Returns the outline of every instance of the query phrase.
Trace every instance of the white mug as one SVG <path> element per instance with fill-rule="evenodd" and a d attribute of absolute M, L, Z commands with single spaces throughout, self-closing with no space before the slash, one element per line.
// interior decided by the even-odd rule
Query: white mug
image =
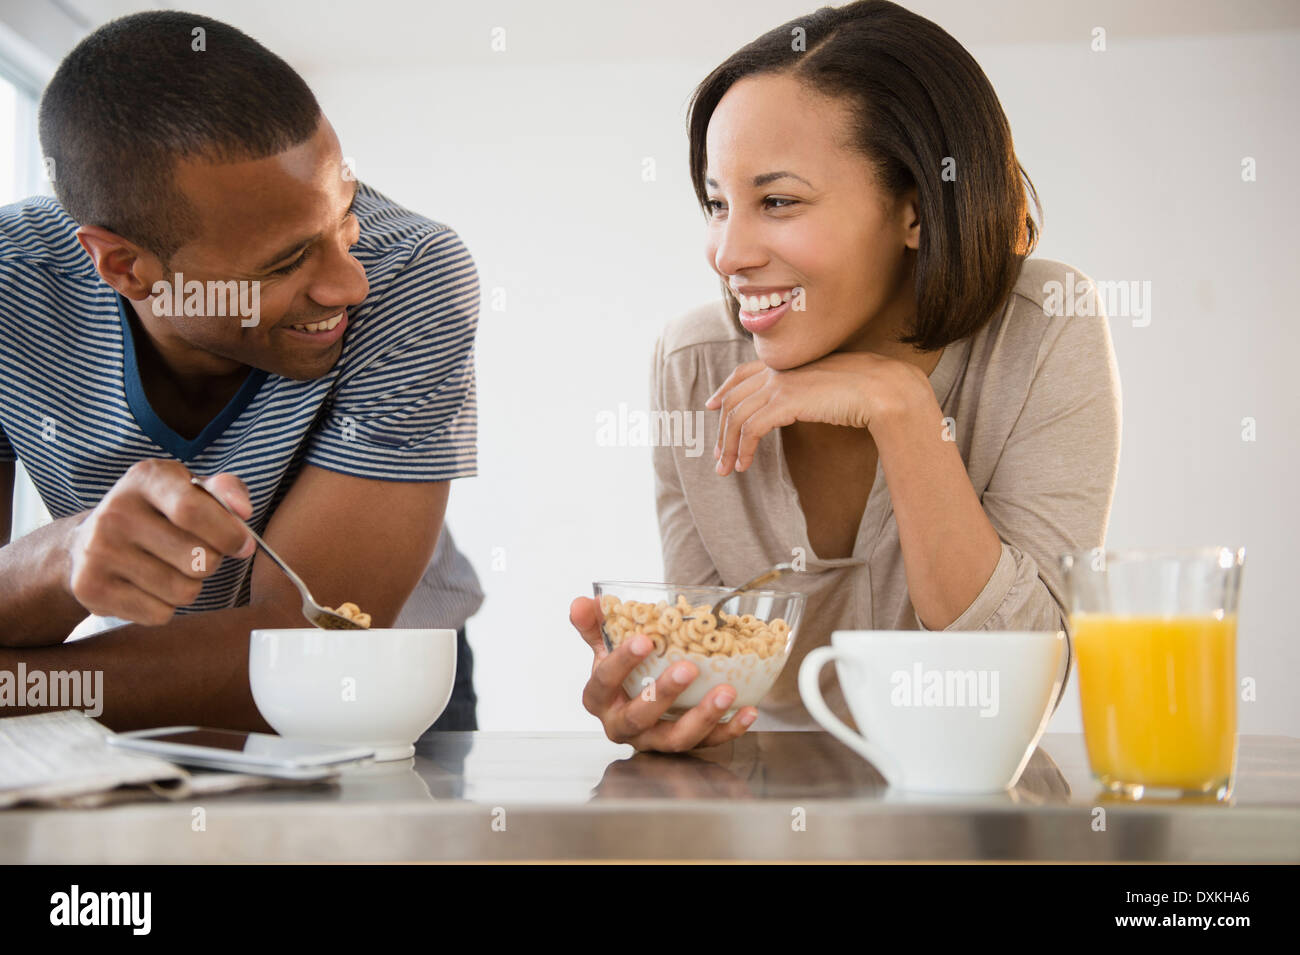
<path fill-rule="evenodd" d="M 811 716 L 828 731 L 872 763 L 893 788 L 935 793 L 987 793 L 1004 791 L 1015 785 L 1048 722 L 1065 674 L 1060 672 L 1065 648 L 1065 632 L 955 631 L 835 631 L 830 645 L 809 651 L 799 671 L 799 692 Z M 819 671 L 833 658 L 845 701 L 863 735 L 852 732 L 826 705 L 820 692 Z"/>

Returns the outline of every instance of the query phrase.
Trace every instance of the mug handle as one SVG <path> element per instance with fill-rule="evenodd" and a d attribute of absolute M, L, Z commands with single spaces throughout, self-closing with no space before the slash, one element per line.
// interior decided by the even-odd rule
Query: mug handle
<path fill-rule="evenodd" d="M 801 663 L 798 678 L 799 691 L 804 703 L 810 714 L 822 727 L 871 763 L 884 777 L 888 784 L 895 785 L 901 781 L 901 776 L 893 759 L 863 737 L 849 729 L 847 725 L 835 715 L 825 703 L 820 690 L 819 675 L 826 662 L 843 657 L 842 651 L 832 646 L 823 646 L 811 650 Z"/>

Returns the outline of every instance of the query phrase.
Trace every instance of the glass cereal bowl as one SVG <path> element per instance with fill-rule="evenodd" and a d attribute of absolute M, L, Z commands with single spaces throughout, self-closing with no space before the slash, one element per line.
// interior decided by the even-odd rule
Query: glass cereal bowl
<path fill-rule="evenodd" d="M 644 582 L 598 581 L 593 585 L 604 644 L 610 652 L 640 631 L 652 639 L 654 648 L 627 677 L 622 685 L 629 698 L 641 693 L 674 663 L 685 659 L 695 664 L 700 674 L 677 698 L 661 718 L 673 721 L 701 702 L 714 688 L 726 683 L 736 691 L 736 700 L 719 721 L 728 722 L 742 707 L 755 706 L 768 693 L 783 668 L 795 640 L 805 600 L 803 593 L 757 590 L 732 596 L 714 618 L 711 606 L 730 592 L 730 588 L 689 586 Z"/>

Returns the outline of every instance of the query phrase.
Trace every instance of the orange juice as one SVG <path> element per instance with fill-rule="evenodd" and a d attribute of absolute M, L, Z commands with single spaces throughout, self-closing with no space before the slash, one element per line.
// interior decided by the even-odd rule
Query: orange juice
<path fill-rule="evenodd" d="M 1086 746 L 1094 774 L 1108 787 L 1144 786 L 1206 792 L 1224 785 L 1233 774 L 1236 750 L 1236 615 L 1145 616 L 1080 613 L 1072 616 Z"/>

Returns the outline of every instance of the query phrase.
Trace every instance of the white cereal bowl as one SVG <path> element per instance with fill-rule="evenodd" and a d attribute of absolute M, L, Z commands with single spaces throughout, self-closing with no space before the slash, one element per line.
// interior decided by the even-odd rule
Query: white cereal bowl
<path fill-rule="evenodd" d="M 414 741 L 437 720 L 450 699 L 456 670 L 456 631 L 448 629 L 395 629 L 331 630 L 301 628 L 253 630 L 250 637 L 249 677 L 252 696 L 262 716 L 282 737 L 373 747 L 376 760 L 406 759 L 414 754 Z"/>

